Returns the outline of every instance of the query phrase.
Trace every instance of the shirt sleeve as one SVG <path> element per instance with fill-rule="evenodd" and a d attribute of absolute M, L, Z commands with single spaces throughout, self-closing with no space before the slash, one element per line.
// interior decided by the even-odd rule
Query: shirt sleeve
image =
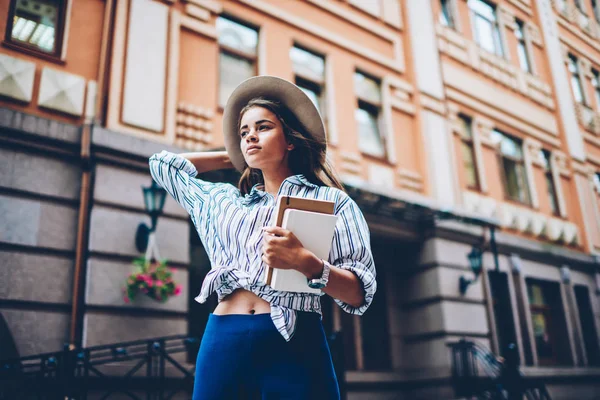
<path fill-rule="evenodd" d="M 155 182 L 163 188 L 191 215 L 196 203 L 203 204 L 208 198 L 210 191 L 216 184 L 198 179 L 195 179 L 197 171 L 194 165 L 187 159 L 179 155 L 165 151 L 161 151 L 163 152 L 152 155 L 149 160 L 150 173 Z"/>
<path fill-rule="evenodd" d="M 358 277 L 362 284 L 365 296 L 363 304 L 359 307 L 354 307 L 338 299 L 333 300 L 345 311 L 351 314 L 362 315 L 370 305 L 377 289 L 376 272 L 370 245 L 370 233 L 364 217 L 357 204 L 349 197 L 345 199 L 346 203 L 338 214 L 338 220 L 335 228 L 334 237 L 330 254 L 330 263 L 335 267 L 351 271 Z"/>

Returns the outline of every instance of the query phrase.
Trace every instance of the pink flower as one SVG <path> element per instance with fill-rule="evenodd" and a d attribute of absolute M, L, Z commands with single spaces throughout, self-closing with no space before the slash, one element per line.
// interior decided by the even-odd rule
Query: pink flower
<path fill-rule="evenodd" d="M 159 287 L 163 285 L 163 282 L 161 280 L 157 280 L 156 282 L 156 286 Z"/>
<path fill-rule="evenodd" d="M 137 276 L 137 280 L 140 281 L 144 281 L 146 278 L 146 276 L 142 274 L 141 274 Z"/>
<path fill-rule="evenodd" d="M 175 288 L 174 295 L 176 296 L 180 295 L 182 290 L 181 285 L 177 285 Z"/>
<path fill-rule="evenodd" d="M 128 297 L 129 296 L 124 296 L 123 299 L 125 303 L 129 303 L 130 301 Z"/>

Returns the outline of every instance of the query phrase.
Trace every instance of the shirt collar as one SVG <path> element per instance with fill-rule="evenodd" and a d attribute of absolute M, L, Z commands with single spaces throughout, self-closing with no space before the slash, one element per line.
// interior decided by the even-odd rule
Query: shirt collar
<path fill-rule="evenodd" d="M 287 177 L 282 183 L 280 187 L 279 192 L 281 192 L 291 185 L 301 186 L 305 186 L 313 188 L 318 188 L 318 185 L 311 182 L 302 174 L 298 174 Z M 267 193 L 262 189 L 262 184 L 257 183 L 253 186 L 250 192 L 246 197 L 248 204 L 263 198 Z"/>

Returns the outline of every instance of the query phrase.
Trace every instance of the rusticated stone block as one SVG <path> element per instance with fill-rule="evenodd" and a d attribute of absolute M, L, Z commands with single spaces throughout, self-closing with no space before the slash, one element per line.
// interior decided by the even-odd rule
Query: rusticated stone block
<path fill-rule="evenodd" d="M 28 254 L 17 252 L 0 251 L 0 298 L 7 299 L 59 303 L 71 303 L 72 288 L 73 260 L 57 256 Z"/>
<path fill-rule="evenodd" d="M 69 314 L 60 312 L 36 311 L 29 311 L 9 309 L 0 309 L 0 317 L 4 318 L 10 334 L 14 341 L 21 357 L 43 353 L 59 351 L 63 349 L 64 344 L 68 342 Z"/>
<path fill-rule="evenodd" d="M 128 316 L 110 315 L 97 312 L 87 312 L 84 318 L 84 346 L 90 346 L 107 344 L 126 341 L 131 341 L 172 335 L 187 334 L 187 319 L 184 317 L 172 317 Z"/>
<path fill-rule="evenodd" d="M 22 199 L 0 195 L 0 234 L 0 242 L 60 249 L 65 250 L 73 250 L 75 246 L 77 215 L 77 210 L 70 206 L 64 206 L 42 202 L 36 200 Z"/>
<path fill-rule="evenodd" d="M 75 199 L 79 198 L 81 179 L 81 172 L 77 166 L 54 158 L 50 158 L 28 153 L 11 151 L 6 149 L 0 149 L 0 186 L 15 189 L 71 199 Z"/>
<path fill-rule="evenodd" d="M 145 174 L 121 168 L 101 164 L 97 166 L 95 179 L 94 196 L 95 200 L 132 207 L 144 212 L 145 208 L 142 187 L 146 187 L 150 186 L 152 179 L 149 173 Z M 163 212 L 166 214 L 170 214 L 187 217 L 187 213 L 168 193 Z"/>

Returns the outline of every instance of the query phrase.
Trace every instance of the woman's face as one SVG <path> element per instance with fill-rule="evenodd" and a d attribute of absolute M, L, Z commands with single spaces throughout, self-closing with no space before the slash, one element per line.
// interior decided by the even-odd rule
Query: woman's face
<path fill-rule="evenodd" d="M 293 145 L 287 143 L 281 123 L 274 113 L 263 107 L 255 106 L 246 111 L 243 115 L 241 120 L 239 133 L 241 150 L 249 167 L 262 170 L 268 169 L 287 168 L 288 157 L 289 151 L 293 149 Z"/>

